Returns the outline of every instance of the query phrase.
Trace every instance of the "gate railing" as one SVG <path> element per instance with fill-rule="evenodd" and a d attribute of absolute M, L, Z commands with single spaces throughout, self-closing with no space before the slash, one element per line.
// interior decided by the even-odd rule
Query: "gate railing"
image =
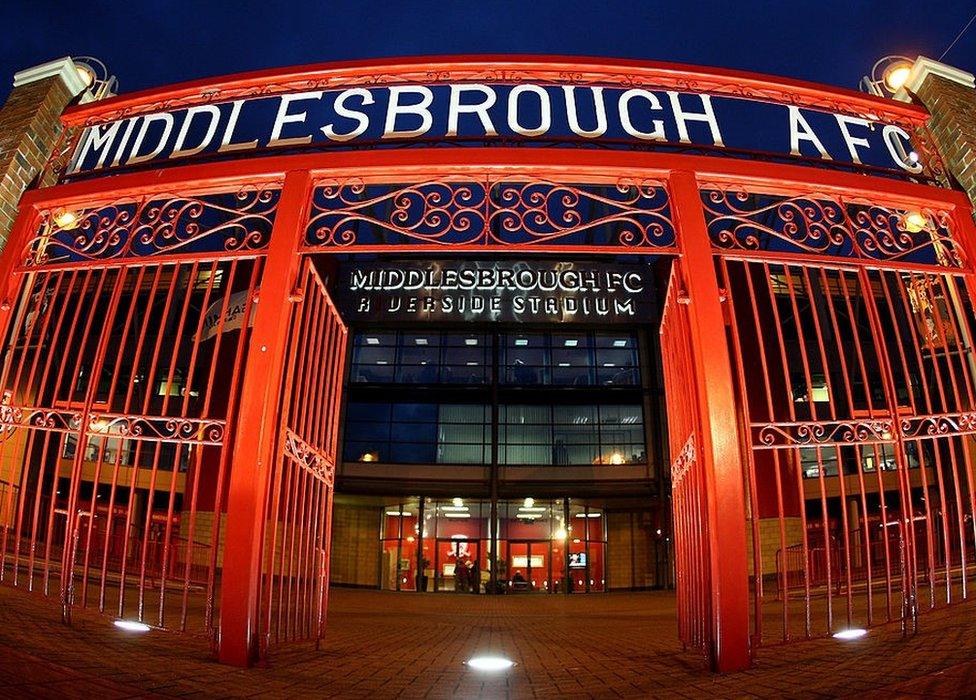
<path fill-rule="evenodd" d="M 750 504 L 753 639 L 758 643 L 831 634 L 844 629 L 899 621 L 906 634 L 916 629 L 919 611 L 969 598 L 976 558 L 974 542 L 973 436 L 976 432 L 976 382 L 970 264 L 958 218 L 939 208 L 892 206 L 821 194 L 788 197 L 708 186 L 702 193 L 720 281 L 727 297 L 728 337 L 734 351 Z"/>
<path fill-rule="evenodd" d="M 345 361 L 347 331 L 311 260 L 305 258 L 292 307 L 281 405 L 281 429 L 266 507 L 267 525 L 262 590 L 263 653 L 279 642 L 312 639 L 318 642 L 322 637 L 326 613 L 331 535 L 331 515 L 334 491 L 339 404 Z"/>

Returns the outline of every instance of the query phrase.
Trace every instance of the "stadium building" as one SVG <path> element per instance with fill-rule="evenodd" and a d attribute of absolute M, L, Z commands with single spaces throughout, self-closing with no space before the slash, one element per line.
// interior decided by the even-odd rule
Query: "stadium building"
<path fill-rule="evenodd" d="M 676 587 L 680 638 L 721 670 L 743 669 L 760 646 L 899 621 L 911 630 L 925 611 L 967 598 L 976 572 L 973 467 L 976 426 L 974 170 L 974 76 L 922 57 L 906 66 L 895 99 L 737 71 L 616 60 L 498 56 L 365 61 L 246 73 L 112 96 L 113 82 L 83 60 L 61 59 L 20 73 L 0 119 L 0 228 L 8 235 L 0 266 L 0 578 L 57 600 L 67 621 L 76 607 L 209 636 L 222 661 L 246 666 L 281 644 L 324 634 L 329 584 L 378 588 L 413 595 L 604 595 L 616 590 Z"/>

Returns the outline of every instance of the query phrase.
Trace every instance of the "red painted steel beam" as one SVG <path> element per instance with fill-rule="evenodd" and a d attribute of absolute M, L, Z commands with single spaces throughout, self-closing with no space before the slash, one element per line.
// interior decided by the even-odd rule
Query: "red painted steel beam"
<path fill-rule="evenodd" d="M 53 205 L 69 207 L 156 192 L 216 191 L 237 185 L 264 183 L 281 178 L 285 172 L 309 169 L 314 177 L 356 177 L 388 183 L 398 178 L 427 177 L 442 175 L 533 174 L 551 178 L 588 176 L 609 184 L 625 177 L 666 178 L 671 171 L 694 171 L 701 184 L 739 184 L 746 188 L 784 194 L 833 193 L 874 198 L 883 203 L 970 209 L 969 201 L 963 192 L 886 178 L 803 166 L 730 158 L 680 154 L 548 148 L 447 148 L 334 152 L 275 156 L 169 167 L 88 179 L 27 192 L 21 202 L 41 209 Z"/>
<path fill-rule="evenodd" d="M 300 260 L 297 250 L 304 231 L 304 222 L 310 196 L 307 172 L 293 172 L 286 176 L 263 275 L 243 378 L 240 410 L 235 431 L 228 497 L 226 533 L 220 595 L 219 660 L 224 663 L 245 667 L 255 662 L 259 651 L 260 588 L 264 546 L 267 490 L 280 426 L 279 402 L 289 327 L 289 301 L 298 275 Z"/>
<path fill-rule="evenodd" d="M 670 181 L 672 200 L 680 232 L 682 253 L 680 263 L 687 288 L 691 353 L 699 400 L 697 408 L 702 453 L 699 458 L 706 486 L 706 535 L 709 540 L 709 569 L 711 609 L 712 664 L 718 672 L 739 671 L 751 665 L 749 642 L 749 596 L 746 539 L 746 516 L 744 490 L 744 461 L 740 452 L 735 393 L 720 290 L 713 262 L 713 255 L 699 195 L 699 185 L 693 173 L 675 172 Z"/>

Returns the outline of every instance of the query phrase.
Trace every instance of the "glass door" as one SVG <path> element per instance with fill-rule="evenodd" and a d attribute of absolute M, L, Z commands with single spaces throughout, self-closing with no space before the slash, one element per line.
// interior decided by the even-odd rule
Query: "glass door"
<path fill-rule="evenodd" d="M 509 589 L 512 593 L 535 592 L 548 592 L 550 588 L 550 543 L 546 541 L 508 541 L 508 557 Z"/>
<path fill-rule="evenodd" d="M 482 588 L 483 570 L 481 551 L 481 541 L 476 539 L 436 539 L 434 570 L 436 591 L 448 591 L 462 593 L 480 593 Z"/>

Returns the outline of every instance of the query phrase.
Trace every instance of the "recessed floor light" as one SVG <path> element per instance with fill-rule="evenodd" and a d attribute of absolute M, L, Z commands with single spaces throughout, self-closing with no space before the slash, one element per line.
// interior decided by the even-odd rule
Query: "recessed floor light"
<path fill-rule="evenodd" d="M 846 640 L 852 640 L 861 638 L 867 634 L 867 630 L 860 628 L 852 628 L 837 632 L 832 635 L 835 639 Z"/>
<path fill-rule="evenodd" d="M 151 629 L 149 625 L 141 622 L 130 620 L 116 620 L 112 623 L 118 628 L 130 632 L 146 632 Z"/>
<path fill-rule="evenodd" d="M 505 671 L 515 665 L 513 661 L 504 657 L 496 656 L 479 656 L 472 658 L 465 662 L 468 667 L 478 671 L 495 672 Z"/>

